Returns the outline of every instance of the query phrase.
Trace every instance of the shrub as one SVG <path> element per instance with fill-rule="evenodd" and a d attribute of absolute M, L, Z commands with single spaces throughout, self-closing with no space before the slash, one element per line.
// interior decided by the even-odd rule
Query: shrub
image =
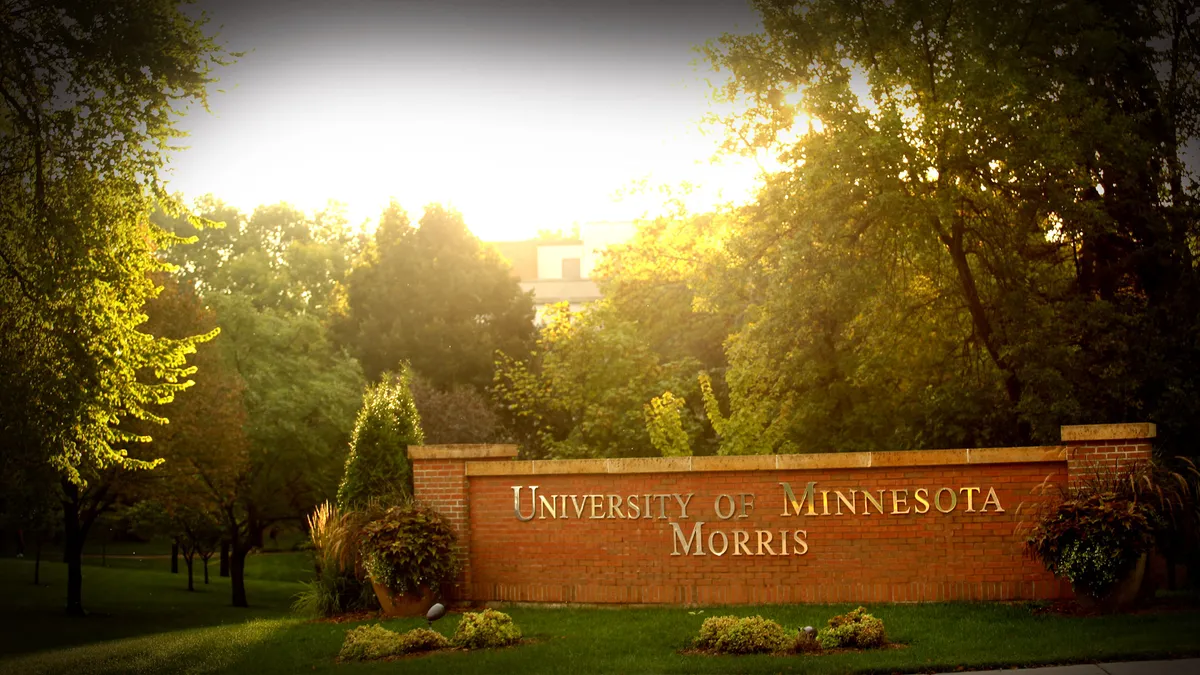
<path fill-rule="evenodd" d="M 1038 504 L 1022 527 L 1027 533 L 1025 548 L 1027 554 L 1043 563 L 1049 571 L 1070 581 L 1076 590 L 1096 598 L 1104 597 L 1134 568 L 1139 558 L 1157 545 L 1165 549 L 1177 548 L 1176 541 L 1194 539 L 1195 523 L 1194 487 L 1189 480 L 1157 463 L 1146 463 L 1131 470 L 1122 472 L 1095 467 L 1090 479 L 1072 488 L 1059 485 L 1057 495 Z"/>
<path fill-rule="evenodd" d="M 696 647 L 720 653 L 739 654 L 779 652 L 786 650 L 793 640 L 781 625 L 776 622 L 757 616 L 742 618 L 730 616 L 720 616 L 706 619 L 695 642 Z"/>
<path fill-rule="evenodd" d="M 370 626 L 364 625 L 347 631 L 339 656 L 342 660 L 353 660 L 357 661 L 372 660 L 418 652 L 448 648 L 450 644 L 449 640 L 440 634 L 427 628 L 417 628 L 402 634 L 386 629 L 377 624 Z"/>
<path fill-rule="evenodd" d="M 694 643 L 697 649 L 710 650 L 715 649 L 716 643 L 719 637 L 723 634 L 733 625 L 739 621 L 738 617 L 730 615 L 725 616 L 715 616 L 707 618 L 702 624 L 697 638 Z"/>
<path fill-rule="evenodd" d="M 828 626 L 817 633 L 816 641 L 820 648 L 826 649 L 841 648 L 870 648 L 882 646 L 886 641 L 883 621 L 868 613 L 864 607 L 859 607 L 846 614 L 835 616 L 828 621 Z"/>
<path fill-rule="evenodd" d="M 521 631 L 512 621 L 511 617 L 504 613 L 487 608 L 484 612 L 475 613 L 469 612 L 464 614 L 458 626 L 452 641 L 455 646 L 468 649 L 474 649 L 506 646 L 517 643 L 521 637 Z"/>
<path fill-rule="evenodd" d="M 373 497 L 394 503 L 412 495 L 412 471 L 407 456 L 407 446 L 421 444 L 423 440 L 419 416 L 409 389 L 409 374 L 406 368 L 396 375 L 385 374 L 379 383 L 368 387 L 352 433 L 350 450 L 337 495 L 337 505 L 343 510 L 363 507 Z"/>
<path fill-rule="evenodd" d="M 431 508 L 408 502 L 383 511 L 364 526 L 360 533 L 362 564 L 371 580 L 399 594 L 415 592 L 420 588 L 427 588 L 436 594 L 441 593 L 443 585 L 453 581 L 459 567 L 455 549 L 455 535 L 450 525 L 443 516 Z"/>

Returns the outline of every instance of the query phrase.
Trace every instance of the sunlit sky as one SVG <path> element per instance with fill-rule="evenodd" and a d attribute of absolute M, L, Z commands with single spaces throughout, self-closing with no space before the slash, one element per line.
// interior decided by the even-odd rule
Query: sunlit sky
<path fill-rule="evenodd" d="M 306 210 L 323 208 L 330 199 L 345 203 L 352 223 L 374 220 L 393 195 L 416 219 L 426 203 L 440 202 L 461 210 L 473 231 L 484 240 L 521 239 L 544 229 L 569 229 L 573 223 L 631 219 L 660 212 L 664 199 L 657 190 L 613 201 L 637 180 L 653 187 L 688 181 L 699 186 L 687 205 L 700 210 L 720 200 L 743 200 L 755 182 L 756 165 L 734 157 L 710 164 L 719 138 L 701 133 L 699 119 L 711 106 L 705 78 L 719 81 L 691 47 L 726 32 L 758 31 L 758 19 L 744 0 L 559 2 L 356 0 L 329 2 L 200 0 L 197 4 L 220 27 L 218 40 L 234 51 L 249 51 L 235 65 L 222 69 L 210 103 L 212 115 L 196 110 L 181 122 L 191 136 L 170 164 L 169 187 L 190 199 L 208 192 L 248 212 L 260 204 L 286 201 Z"/>

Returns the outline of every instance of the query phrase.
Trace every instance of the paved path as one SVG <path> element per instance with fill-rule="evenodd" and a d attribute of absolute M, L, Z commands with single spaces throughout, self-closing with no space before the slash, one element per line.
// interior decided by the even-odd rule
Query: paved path
<path fill-rule="evenodd" d="M 1138 661 L 1096 664 L 1086 664 L 1019 669 L 1026 673 L 1041 675 L 1200 675 L 1200 659 L 1181 659 L 1179 660 Z M 969 675 L 1013 675 L 1015 669 L 975 671 Z"/>

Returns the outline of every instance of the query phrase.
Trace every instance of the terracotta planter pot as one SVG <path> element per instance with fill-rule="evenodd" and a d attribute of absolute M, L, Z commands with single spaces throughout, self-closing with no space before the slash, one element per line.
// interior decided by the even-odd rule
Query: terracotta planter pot
<path fill-rule="evenodd" d="M 379 584 L 373 583 L 373 587 L 384 615 L 391 617 L 409 617 L 418 616 L 423 617 L 435 601 L 432 591 L 423 587 L 419 589 L 419 593 L 398 594 Z"/>
<path fill-rule="evenodd" d="M 1079 604 L 1086 609 L 1094 609 L 1104 612 L 1114 612 L 1129 608 L 1137 603 L 1145 573 L 1147 561 L 1147 554 L 1142 554 L 1132 570 L 1112 589 L 1105 595 L 1101 597 L 1095 597 L 1076 589 L 1076 599 Z"/>

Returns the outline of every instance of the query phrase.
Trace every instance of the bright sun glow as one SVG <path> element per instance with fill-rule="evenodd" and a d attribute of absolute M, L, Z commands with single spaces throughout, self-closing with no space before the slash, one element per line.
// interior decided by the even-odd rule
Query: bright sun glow
<path fill-rule="evenodd" d="M 169 186 L 190 200 L 208 192 L 246 212 L 261 204 L 285 201 L 307 211 L 324 208 L 331 199 L 344 203 L 353 225 L 375 220 L 392 196 L 416 219 L 427 203 L 440 202 L 460 210 L 475 234 L 488 241 L 533 237 L 539 229 L 569 230 L 574 223 L 650 218 L 669 209 L 659 186 L 691 184 L 692 192 L 682 200 L 690 210 L 705 210 L 718 203 L 746 201 L 752 194 L 762 162 L 733 156 L 711 163 L 720 139 L 700 132 L 699 119 L 711 108 L 707 88 L 690 62 L 695 56 L 687 43 L 655 55 L 652 63 L 620 69 L 601 59 L 561 64 L 533 61 L 517 51 L 494 63 L 418 62 L 414 54 L 385 51 L 404 41 L 390 40 L 359 54 L 340 42 L 336 57 L 371 67 L 345 68 L 324 55 L 285 51 L 287 44 L 231 41 L 230 47 L 256 49 L 221 73 L 223 93 L 213 93 L 211 116 L 197 110 L 182 121 L 190 148 L 173 159 Z"/>

